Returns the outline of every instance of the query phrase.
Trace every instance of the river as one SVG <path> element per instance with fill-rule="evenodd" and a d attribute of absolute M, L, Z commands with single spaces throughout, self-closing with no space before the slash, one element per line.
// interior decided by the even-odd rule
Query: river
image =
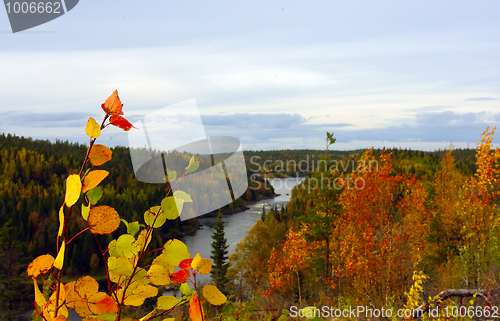
<path fill-rule="evenodd" d="M 303 181 L 305 178 L 289 178 L 285 179 L 268 179 L 279 196 L 269 199 L 265 199 L 249 205 L 247 210 L 222 216 L 224 223 L 229 255 L 234 252 L 237 243 L 243 240 L 247 233 L 261 217 L 263 204 L 267 211 L 276 206 L 280 208 L 282 204 L 287 204 L 290 200 L 292 188 Z M 193 234 L 180 237 L 180 239 L 186 244 L 191 255 L 193 258 L 199 251 L 202 258 L 210 258 L 211 252 L 212 232 L 214 217 L 197 219 L 202 227 Z M 201 285 L 209 283 L 211 279 L 209 275 L 204 275 L 198 274 L 197 279 L 197 283 Z M 78 321 L 82 319 L 72 309 L 69 316 L 69 320 L 74 321 Z M 169 295 L 181 296 L 179 291 L 168 291 L 164 294 Z"/>
<path fill-rule="evenodd" d="M 275 198 L 265 199 L 249 205 L 247 210 L 231 214 L 223 215 L 222 218 L 224 222 L 225 232 L 227 240 L 229 255 L 233 253 L 236 247 L 237 243 L 243 240 L 247 233 L 261 217 L 263 204 L 267 211 L 276 206 L 280 208 L 282 204 L 286 205 L 290 200 L 292 188 L 304 180 L 304 178 L 289 178 L 285 179 L 268 179 L 275 190 L 275 194 L 281 194 Z M 212 247 L 211 249 L 214 217 L 197 219 L 202 226 L 194 234 L 181 237 L 180 240 L 186 244 L 191 255 L 193 258 L 199 251 L 202 258 L 210 258 Z M 210 275 L 203 275 L 199 274 L 196 279 L 202 283 L 210 283 Z"/>

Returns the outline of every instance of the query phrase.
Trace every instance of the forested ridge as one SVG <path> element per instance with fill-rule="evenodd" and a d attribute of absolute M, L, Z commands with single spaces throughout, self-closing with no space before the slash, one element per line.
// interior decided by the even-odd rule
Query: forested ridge
<path fill-rule="evenodd" d="M 0 227 L 4 226 L 10 221 L 16 240 L 20 241 L 27 259 L 33 258 L 44 253 L 51 253 L 59 225 L 57 212 L 64 199 L 66 177 L 77 172 L 86 153 L 87 146 L 58 140 L 54 143 L 47 141 L 2 134 L 0 138 L 1 153 L 0 160 Z M 128 148 L 124 147 L 112 147 L 113 159 L 100 167 L 110 173 L 102 185 L 103 195 L 99 203 L 108 204 L 116 209 L 125 220 L 130 221 L 141 221 L 144 211 L 153 204 L 160 202 L 167 192 L 167 184 L 148 184 L 138 181 L 134 175 Z M 92 254 L 100 252 L 91 234 L 84 234 L 69 255 L 68 273 L 76 275 L 90 271 L 92 265 L 103 264 L 91 259 Z M 162 245 L 169 236 L 192 232 L 198 228 L 198 223 L 195 219 L 184 221 L 177 219 L 166 223 L 161 229 L 161 237 L 152 241 Z M 227 212 L 245 208 L 244 201 L 253 201 L 273 195 L 273 189 L 264 189 L 271 184 L 259 184 L 260 190 L 252 182 L 247 192 L 234 202 L 222 209 Z M 69 233 L 74 235 L 88 224 L 80 216 L 80 205 L 75 207 L 75 218 L 69 227 Z"/>

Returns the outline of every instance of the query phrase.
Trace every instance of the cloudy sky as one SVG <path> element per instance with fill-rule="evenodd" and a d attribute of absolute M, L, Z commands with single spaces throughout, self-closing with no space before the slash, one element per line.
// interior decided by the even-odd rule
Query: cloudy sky
<path fill-rule="evenodd" d="M 198 104 L 207 135 L 232 135 L 241 140 L 244 149 L 324 148 L 325 131 L 333 131 L 338 140 L 334 150 L 386 146 L 430 150 L 447 147 L 452 140 L 456 147 L 474 147 L 485 127 L 500 124 L 500 2 L 496 1 L 241 1 L 223 1 L 197 2 L 105 0 L 101 1 L 83 1 L 61 18 L 13 35 L 5 9 L 0 8 L 0 132 L 53 140 L 87 141 L 83 128 L 89 116 L 102 119 L 101 103 L 117 88 L 124 106 L 125 116 L 135 121 L 166 106 L 194 98 Z M 127 135 L 114 128 L 103 132 L 102 143 L 127 145 Z"/>

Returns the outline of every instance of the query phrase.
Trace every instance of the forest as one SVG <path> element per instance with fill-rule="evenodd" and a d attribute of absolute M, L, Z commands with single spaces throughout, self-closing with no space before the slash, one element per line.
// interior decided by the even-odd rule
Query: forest
<path fill-rule="evenodd" d="M 326 150 L 244 151 L 249 187 L 242 197 L 220 210 L 227 213 L 243 209 L 246 203 L 273 196 L 275 192 L 264 183 L 267 178 L 297 176 L 305 177 L 304 182 L 294 189 L 289 205 L 265 211 L 230 257 L 226 256 L 223 226 L 218 225 L 219 256 L 214 256 L 215 287 L 204 286 L 202 304 L 196 285 L 196 273 L 210 273 L 212 261 L 189 254 L 175 237 L 184 233 L 193 233 L 198 227 L 197 219 L 179 221 L 182 204 L 192 202 L 188 194 L 172 193 L 170 184 L 144 184 L 135 179 L 127 147 L 111 148 L 104 162 L 94 162 L 91 149 L 109 115 L 112 124 L 125 130 L 131 129 L 120 116 L 121 102 L 118 110 L 102 104 L 106 115 L 101 127 L 91 118 L 86 128 L 92 142 L 89 146 L 60 141 L 54 143 L 6 134 L 0 135 L 0 258 L 3 263 L 0 270 L 2 319 L 15 320 L 34 300 L 41 311 L 34 319 L 66 320 L 67 310 L 73 308 L 88 320 L 118 320 L 129 311 L 132 318 L 146 320 L 163 316 L 189 303 L 189 313 L 180 308 L 174 316 L 179 320 L 288 320 L 301 318 L 327 320 L 335 315 L 319 314 L 321 306 L 337 311 L 363 306 L 365 310 L 385 309 L 387 315 L 368 317 L 374 319 L 400 320 L 395 316 L 398 309 L 421 310 L 425 319 L 432 319 L 429 310 L 439 306 L 437 319 L 459 319 L 470 319 L 478 315 L 493 317 L 499 303 L 500 245 L 499 200 L 500 150 L 493 147 L 494 129 L 486 128 L 476 149 L 449 149 L 429 152 L 398 149 L 334 150 L 334 135 L 328 132 Z M 183 295 L 181 299 L 161 296 L 157 287 L 177 283 Z M 193 155 L 175 154 L 186 163 L 186 173 L 196 170 L 200 164 Z M 125 305 L 155 307 L 150 313 L 125 309 Z M 88 160 L 100 170 L 82 172 Z M 56 282 L 51 286 L 42 276 L 48 272 Z M 160 256 L 143 259 L 144 255 L 163 250 Z M 41 294 L 36 282 L 42 277 L 45 293 Z M 64 220 L 66 206 L 73 215 L 71 220 Z M 190 275 L 194 276 L 194 291 L 187 285 Z M 82 284 L 93 289 L 90 293 L 78 289 Z M 108 294 L 96 291 L 107 283 Z M 145 299 L 157 297 L 157 307 Z M 423 316 L 412 314 L 401 318 L 414 319 Z M 31 283 L 26 273 L 35 281 L 35 294 Z M 105 283 L 99 285 L 87 272 Z M 146 283 L 137 282 L 147 274 Z M 77 236 L 78 242 L 66 247 Z M 83 308 L 73 302 L 85 302 Z M 131 269 L 123 271 L 123 263 Z M 207 302 L 219 307 L 205 306 Z"/>

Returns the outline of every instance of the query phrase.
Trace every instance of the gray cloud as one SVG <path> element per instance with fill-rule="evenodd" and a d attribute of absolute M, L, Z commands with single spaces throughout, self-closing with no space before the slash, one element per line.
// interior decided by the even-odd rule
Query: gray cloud
<path fill-rule="evenodd" d="M 481 112 L 475 113 L 471 112 L 463 114 L 458 114 L 451 111 L 442 111 L 444 112 L 439 112 L 418 114 L 416 117 L 417 123 L 423 125 L 440 125 L 459 124 L 474 123 L 478 121 L 478 117 L 485 114 L 485 112 Z"/>
<path fill-rule="evenodd" d="M 3 126 L 15 126 L 38 127 L 73 127 L 84 126 L 89 116 L 88 113 L 81 112 L 59 113 L 54 113 L 32 112 L 24 110 L 14 111 L 8 111 L 0 112 L 0 118 Z"/>

